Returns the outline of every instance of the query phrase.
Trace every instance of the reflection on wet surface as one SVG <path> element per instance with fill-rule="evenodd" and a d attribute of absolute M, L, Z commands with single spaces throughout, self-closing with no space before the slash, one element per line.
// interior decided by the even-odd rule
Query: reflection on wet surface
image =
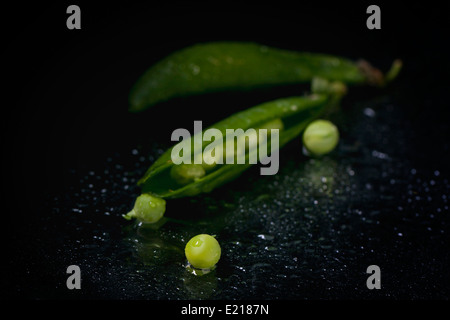
<path fill-rule="evenodd" d="M 300 137 L 284 148 L 280 155 L 280 172 L 274 176 L 260 176 L 258 168 L 250 170 L 237 180 L 209 194 L 189 199 L 168 200 L 166 218 L 155 227 L 143 226 L 125 220 L 120 216 L 129 210 L 139 191 L 135 184 L 147 167 L 164 149 L 156 144 L 147 149 L 133 146 L 127 154 L 115 154 L 105 160 L 103 171 L 72 172 L 82 177 L 69 194 L 51 195 L 42 211 L 51 212 L 40 220 L 47 236 L 29 245 L 38 247 L 39 262 L 34 262 L 34 267 L 45 269 L 47 279 L 42 290 L 39 283 L 34 283 L 36 290 L 29 294 L 39 297 L 70 296 L 65 287 L 65 274 L 54 277 L 66 265 L 75 264 L 80 266 L 82 273 L 82 296 L 89 298 L 144 299 L 314 299 L 341 298 L 440 298 L 448 296 L 446 269 L 449 259 L 448 242 L 450 182 L 439 165 L 419 166 L 410 155 L 413 131 L 397 106 L 387 100 L 354 107 L 335 120 L 341 132 L 341 141 L 335 153 L 320 159 L 311 159 L 302 154 Z M 186 242 L 197 233 L 215 234 L 222 247 L 222 257 L 216 269 L 199 277 L 187 270 L 184 249 Z M 368 290 L 366 286 L 366 267 L 377 264 L 382 272 L 382 290 Z"/>

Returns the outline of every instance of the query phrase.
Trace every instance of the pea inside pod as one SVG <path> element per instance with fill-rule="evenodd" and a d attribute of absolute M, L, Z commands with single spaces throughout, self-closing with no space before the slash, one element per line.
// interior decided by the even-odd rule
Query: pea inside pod
<path fill-rule="evenodd" d="M 196 165 L 196 170 L 192 166 L 196 164 L 188 164 L 183 167 L 174 164 L 171 157 L 172 149 L 182 143 L 193 143 L 194 136 L 188 141 L 182 141 L 166 151 L 147 171 L 145 175 L 138 181 L 143 193 L 149 193 L 162 198 L 176 198 L 195 195 L 210 191 L 237 177 L 252 165 L 248 160 L 258 152 L 259 148 L 265 147 L 269 151 L 272 141 L 269 137 L 262 146 L 260 140 L 257 145 L 246 144 L 245 163 L 226 163 L 213 165 L 206 169 L 200 165 Z M 246 130 L 252 128 L 260 129 L 275 128 L 279 129 L 279 148 L 283 146 L 301 133 L 310 122 L 321 115 L 330 105 L 336 103 L 335 94 L 313 94 L 306 96 L 285 98 L 267 102 L 237 113 L 211 126 L 223 133 L 225 138 L 227 129 L 239 129 Z M 202 152 L 212 142 L 203 141 Z M 193 158 L 199 155 L 193 154 Z"/>

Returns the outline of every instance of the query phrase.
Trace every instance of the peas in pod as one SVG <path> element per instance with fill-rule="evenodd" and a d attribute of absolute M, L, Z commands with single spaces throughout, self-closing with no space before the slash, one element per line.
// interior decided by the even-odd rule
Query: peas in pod
<path fill-rule="evenodd" d="M 129 111 L 141 112 L 160 103 L 174 98 L 191 96 L 215 92 L 245 90 L 294 84 L 311 83 L 311 94 L 288 97 L 266 102 L 236 113 L 202 131 L 214 128 L 225 136 L 228 129 L 256 129 L 256 131 L 277 129 L 277 148 L 281 148 L 289 142 L 303 133 L 302 140 L 304 148 L 313 156 L 321 156 L 335 149 L 339 140 L 339 131 L 335 125 L 322 117 L 339 104 L 342 97 L 346 94 L 348 85 L 371 85 L 383 87 L 396 78 L 402 66 L 401 60 L 395 60 L 390 70 L 384 74 L 364 60 L 354 62 L 345 58 L 331 55 L 292 51 L 269 47 L 249 42 L 212 42 L 197 44 L 175 52 L 150 67 L 133 86 L 129 98 Z M 129 220 L 135 218 L 144 223 L 154 224 L 162 218 L 166 209 L 166 200 L 194 196 L 211 191 L 236 178 L 251 166 L 250 157 L 260 158 L 259 149 L 273 146 L 275 136 L 268 136 L 267 140 L 255 139 L 256 143 L 248 143 L 244 149 L 244 163 L 216 161 L 227 158 L 228 149 L 223 145 L 216 148 L 215 161 L 205 160 L 204 152 L 213 142 L 203 141 L 200 149 L 195 148 L 186 156 L 191 160 L 200 158 L 201 162 L 175 164 L 171 156 L 175 148 L 180 148 L 181 144 L 194 144 L 195 136 L 172 146 L 157 159 L 138 182 L 142 193 L 135 201 L 133 209 L 123 217 Z M 219 242 L 211 235 L 201 234 L 194 237 L 186 244 L 185 253 L 190 265 L 199 269 L 212 268 L 219 261 L 221 252 Z"/>

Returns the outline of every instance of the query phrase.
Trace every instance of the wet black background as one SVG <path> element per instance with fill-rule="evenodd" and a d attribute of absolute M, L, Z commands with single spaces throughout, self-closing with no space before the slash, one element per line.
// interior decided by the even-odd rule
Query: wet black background
<path fill-rule="evenodd" d="M 381 3 L 382 30 L 366 29 L 366 8 L 371 3 L 343 4 L 248 5 L 224 2 L 215 5 L 184 2 L 156 5 L 144 3 L 99 4 L 79 3 L 82 15 L 82 30 L 66 29 L 66 8 L 70 3 L 60 2 L 56 4 L 10 5 L 3 7 L 2 36 L 4 58 L 2 119 L 2 171 L 4 230 L 6 255 L 2 264 L 6 282 L 2 287 L 2 297 L 19 299 L 72 298 L 70 294 L 59 296 L 51 293 L 53 280 L 44 262 L 33 262 L 33 267 L 26 266 L 26 260 L 38 261 L 43 257 L 35 244 L 46 237 L 46 230 L 40 226 L 45 213 L 35 209 L 50 195 L 68 192 L 80 177 L 69 173 L 101 169 L 110 154 L 129 152 L 131 140 L 144 144 L 156 141 L 164 145 L 171 131 L 197 119 L 213 122 L 251 102 L 259 102 L 279 93 L 266 92 L 258 96 L 221 96 L 221 102 L 208 98 L 193 99 L 180 110 L 174 113 L 170 103 L 160 108 L 157 114 L 150 111 L 142 115 L 128 115 L 127 110 L 127 96 L 130 88 L 140 74 L 151 64 L 172 51 L 197 42 L 213 40 L 249 40 L 289 49 L 331 53 L 355 59 L 363 57 L 385 71 L 394 58 L 402 58 L 405 66 L 397 84 L 389 92 L 401 101 L 399 105 L 413 132 L 413 141 L 408 141 L 407 162 L 413 167 L 428 169 L 432 175 L 438 167 L 441 180 L 448 177 L 449 150 L 448 101 L 449 51 L 447 45 L 449 32 L 448 5 L 409 3 L 403 6 Z M 448 276 L 432 277 L 430 286 L 412 286 L 413 294 L 396 297 L 435 299 L 448 298 L 448 283 L 437 293 L 435 283 L 449 280 Z M 445 272 L 448 262 L 448 246 L 440 246 L 436 249 L 436 268 Z M 441 244 L 448 240 L 448 217 L 442 225 L 445 233 L 439 240 Z M 357 97 L 375 93 L 369 90 L 355 93 Z M 351 294 L 344 297 L 358 298 Z M 41 242 L 48 245 L 49 239 Z"/>

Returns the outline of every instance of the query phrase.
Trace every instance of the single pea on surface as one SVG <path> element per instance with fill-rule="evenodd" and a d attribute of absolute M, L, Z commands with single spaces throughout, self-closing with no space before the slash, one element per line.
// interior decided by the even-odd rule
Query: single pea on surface
<path fill-rule="evenodd" d="M 334 150 L 338 143 L 339 139 L 339 132 L 336 126 L 331 122 L 327 120 L 320 119 L 312 122 L 308 125 L 304 132 L 303 137 L 303 143 L 305 147 L 312 155 L 319 156 L 326 154 Z"/>
<path fill-rule="evenodd" d="M 221 254 L 221 248 L 217 240 L 213 236 L 206 234 L 199 234 L 190 239 L 185 248 L 185 254 L 187 259 L 192 266 L 199 269 L 209 269 L 215 266 L 218 262 L 220 258 Z"/>
<path fill-rule="evenodd" d="M 163 216 L 165 212 L 166 208 L 166 201 L 163 199 L 152 195 L 147 193 L 143 193 L 136 200 L 133 208 L 130 212 L 122 216 L 126 219 L 130 221 L 133 217 L 144 223 L 155 223 L 160 220 Z"/>

